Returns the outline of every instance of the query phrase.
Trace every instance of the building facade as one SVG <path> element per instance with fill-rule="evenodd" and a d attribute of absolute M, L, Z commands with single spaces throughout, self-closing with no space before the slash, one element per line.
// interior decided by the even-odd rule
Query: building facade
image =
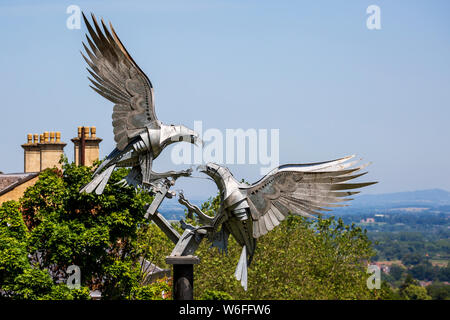
<path fill-rule="evenodd" d="M 40 172 L 48 168 L 54 168 L 61 169 L 62 165 L 60 162 L 61 157 L 64 153 L 65 143 L 61 141 L 61 132 L 47 131 L 41 134 L 27 134 L 27 142 L 21 145 L 24 151 L 24 172 L 20 173 L 0 173 L 0 205 L 6 201 L 20 199 L 28 187 L 33 185 L 38 180 Z M 90 166 L 99 159 L 99 146 L 102 139 L 96 137 L 96 127 L 78 127 L 78 136 L 70 140 L 74 143 L 74 160 L 75 164 L 79 165 L 84 162 L 84 165 Z M 84 132 L 84 137 L 81 136 Z"/>

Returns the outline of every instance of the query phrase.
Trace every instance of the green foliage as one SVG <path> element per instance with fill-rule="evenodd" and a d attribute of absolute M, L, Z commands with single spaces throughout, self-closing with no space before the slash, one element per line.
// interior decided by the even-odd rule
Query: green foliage
<path fill-rule="evenodd" d="M 393 280 L 398 281 L 402 278 L 403 274 L 405 274 L 406 270 L 406 269 L 399 265 L 395 264 L 394 264 L 392 265 L 391 265 L 389 274 L 393 277 Z"/>
<path fill-rule="evenodd" d="M 90 300 L 90 293 L 88 287 L 82 287 L 79 289 L 69 289 L 64 283 L 59 285 L 53 285 L 50 293 L 39 298 L 39 300 Z"/>
<path fill-rule="evenodd" d="M 160 267 L 165 268 L 171 268 L 171 266 L 166 264 L 165 259 L 170 254 L 174 247 L 173 243 L 161 230 L 157 225 L 152 223 L 150 224 L 144 225 L 139 229 L 138 234 L 138 238 L 137 249 L 141 256 L 150 262 Z M 142 270 L 141 274 L 143 277 L 146 270 Z"/>
<path fill-rule="evenodd" d="M 0 287 L 3 295 L 7 297 L 29 299 L 82 299 L 89 298 L 89 290 L 100 290 L 104 298 L 129 298 L 132 291 L 139 285 L 141 276 L 139 260 L 141 252 L 137 244 L 139 227 L 148 223 L 144 218 L 144 204 L 150 202 L 151 198 L 146 193 L 136 192 L 134 188 L 118 186 L 116 183 L 126 175 L 128 171 L 123 169 L 116 170 L 112 175 L 102 195 L 79 193 L 79 189 L 91 180 L 92 168 L 69 164 L 65 158 L 62 170 L 48 169 L 40 173 L 39 180 L 26 190 L 20 202 L 5 202 L 0 208 Z M 61 278 L 67 279 L 66 269 L 71 265 L 78 265 L 81 271 L 81 288 L 70 290 L 63 284 L 57 284 Z"/>
<path fill-rule="evenodd" d="M 427 294 L 427 290 L 423 287 L 416 285 L 410 285 L 408 286 L 402 290 L 401 295 L 404 299 L 409 300 L 431 300 L 431 297 Z"/>
<path fill-rule="evenodd" d="M 23 270 L 23 272 L 16 276 L 13 281 L 9 281 L 1 288 L 10 294 L 10 295 L 16 298 L 29 299 L 37 299 L 51 292 L 53 284 L 52 280 L 46 270 L 42 270 L 28 267 Z"/>
<path fill-rule="evenodd" d="M 320 219 L 313 221 L 299 217 L 291 216 L 284 221 L 276 228 L 258 240 L 257 248 L 251 265 L 248 270 L 248 291 L 244 291 L 240 284 L 234 277 L 234 271 L 242 249 L 230 236 L 227 256 L 223 255 L 215 249 L 209 249 L 210 245 L 205 242 L 201 244 L 196 253 L 201 258 L 201 263 L 196 266 L 196 287 L 195 294 L 196 298 L 204 298 L 209 296 L 209 290 L 213 290 L 227 293 L 235 299 L 373 299 L 378 296 L 367 288 L 366 281 L 368 276 L 366 272 L 368 262 L 373 253 L 370 242 L 364 232 L 359 227 L 343 225 L 342 220 L 326 219 Z M 205 211 L 214 211 L 219 204 L 215 199 L 202 205 Z"/>
<path fill-rule="evenodd" d="M 166 300 L 170 299 L 170 293 L 171 289 L 170 285 L 167 280 L 168 279 L 164 279 L 155 282 L 151 284 L 138 287 L 134 289 L 133 294 L 133 299 L 140 300 Z"/>
<path fill-rule="evenodd" d="M 377 253 L 374 259 L 378 261 L 391 260 L 401 260 L 403 264 L 409 268 L 419 265 L 426 266 L 426 264 L 432 260 L 448 261 L 450 249 L 450 231 L 449 214 L 444 210 L 441 212 L 426 211 L 422 213 L 400 213 L 390 212 L 383 217 L 376 217 L 377 223 L 365 225 L 368 231 L 369 238 L 374 241 L 374 247 Z M 347 221 L 370 217 L 367 215 L 351 214 L 344 217 Z M 439 271 L 437 267 L 433 272 L 434 280 L 437 280 Z M 427 267 L 427 276 L 430 276 L 431 268 Z M 422 280 L 431 280 L 433 279 L 419 279 Z M 450 279 L 440 281 L 450 281 Z"/>
<path fill-rule="evenodd" d="M 141 257 L 163 268 L 171 268 L 165 262 L 165 257 L 170 254 L 174 245 L 157 226 L 144 219 L 144 204 L 153 200 L 145 193 L 138 192 L 133 188 L 120 186 L 115 184 L 129 172 L 121 168 L 114 172 L 102 195 L 90 194 L 81 194 L 77 191 L 91 179 L 92 168 L 68 164 L 66 159 L 62 171 L 51 169 L 43 171 L 35 185 L 28 188 L 20 202 L 6 201 L 0 208 L 0 294 L 5 297 L 20 299 L 89 299 L 89 290 L 100 290 L 104 299 L 170 299 L 171 286 L 167 279 L 148 284 L 140 263 Z M 446 288 L 434 286 L 426 290 L 408 277 L 398 291 L 383 281 L 380 290 L 368 290 L 367 285 L 367 265 L 374 253 L 366 233 L 357 226 L 344 224 L 342 220 L 333 218 L 310 220 L 299 217 L 289 217 L 268 234 L 259 239 L 253 262 L 248 269 L 249 285 L 246 293 L 233 275 L 242 248 L 230 237 L 228 255 L 223 255 L 204 241 L 196 253 L 202 262 L 195 267 L 195 297 L 208 300 L 247 299 L 427 299 L 431 297 L 448 297 Z M 69 289 L 60 279 L 67 279 L 66 268 L 73 264 L 79 266 L 81 271 L 81 289 Z M 411 270 L 392 268 L 390 277 L 402 282 L 407 272 L 422 272 L 420 266 L 429 266 L 428 260 L 421 261 L 417 264 L 411 264 Z M 215 197 L 202 205 L 202 210 L 209 215 L 214 215 L 219 205 L 219 198 Z M 195 224 L 195 219 L 187 221 Z"/>
<path fill-rule="evenodd" d="M 23 220 L 22 215 L 20 211 L 20 207 L 18 203 L 14 201 L 8 201 L 4 202 L 0 208 L 0 230 L 2 230 L 2 235 L 8 236 L 14 238 L 18 240 L 26 240 L 27 234 L 27 228 Z"/>
<path fill-rule="evenodd" d="M 380 290 L 374 290 L 375 298 L 378 300 L 402 300 L 402 298 L 399 294 L 397 289 L 391 287 L 391 285 L 387 282 L 382 280 Z"/>
<path fill-rule="evenodd" d="M 425 257 L 421 254 L 417 252 L 413 252 L 415 253 L 409 253 L 405 255 L 402 259 L 403 264 L 407 265 L 405 266 L 410 266 L 417 265 L 426 261 Z"/>
<path fill-rule="evenodd" d="M 413 279 L 413 277 L 409 274 L 408 274 L 404 282 L 400 287 L 399 289 L 399 293 L 402 298 L 406 300 L 431 300 L 431 297 L 427 294 L 427 290 L 419 285 L 417 281 Z"/>
<path fill-rule="evenodd" d="M 427 293 L 428 295 L 432 297 L 433 300 L 450 300 L 450 285 L 438 282 L 435 282 L 430 285 L 426 287 Z"/>
<path fill-rule="evenodd" d="M 232 296 L 225 292 L 220 291 L 216 290 L 211 290 L 205 289 L 200 299 L 203 300 L 233 300 Z"/>
<path fill-rule="evenodd" d="M 28 235 L 27 229 L 19 211 L 19 204 L 13 201 L 9 201 L 2 204 L 0 208 L 0 282 L 3 295 L 16 298 L 33 299 L 45 294 L 51 290 L 52 282 L 50 276 L 45 271 L 32 268 L 28 257 L 27 245 Z"/>

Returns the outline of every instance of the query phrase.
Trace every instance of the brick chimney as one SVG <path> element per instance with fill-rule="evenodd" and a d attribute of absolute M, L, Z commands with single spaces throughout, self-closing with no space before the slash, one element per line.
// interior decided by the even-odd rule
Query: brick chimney
<path fill-rule="evenodd" d="M 74 161 L 76 165 L 80 165 L 82 162 L 82 153 L 80 149 L 82 142 L 82 135 L 84 135 L 84 143 L 85 147 L 84 154 L 84 165 L 88 166 L 92 166 L 95 161 L 99 159 L 99 145 L 102 140 L 96 136 L 96 127 L 78 127 L 78 136 L 70 140 L 74 143 Z"/>
<path fill-rule="evenodd" d="M 54 167 L 61 168 L 59 161 L 63 152 L 66 143 L 60 141 L 61 136 L 60 132 L 47 132 L 47 131 L 39 135 L 39 142 L 37 134 L 27 134 L 27 143 L 23 144 L 22 146 L 24 150 L 24 172 L 39 172 L 45 169 Z"/>
<path fill-rule="evenodd" d="M 23 144 L 22 146 L 24 150 L 24 172 L 40 172 L 40 148 L 38 145 L 38 134 L 33 135 L 28 133 L 27 138 L 27 143 Z"/>

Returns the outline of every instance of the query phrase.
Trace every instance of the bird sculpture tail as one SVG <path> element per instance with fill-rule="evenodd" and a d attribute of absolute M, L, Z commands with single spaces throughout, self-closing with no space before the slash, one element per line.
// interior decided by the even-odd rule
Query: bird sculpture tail
<path fill-rule="evenodd" d="M 238 281 L 240 281 L 245 291 L 247 291 L 247 252 L 245 244 L 242 249 L 241 255 L 237 267 L 235 271 L 235 276 Z"/>
<path fill-rule="evenodd" d="M 88 193 L 92 193 L 95 189 L 95 194 L 102 194 L 107 183 L 112 173 L 116 166 L 117 165 L 112 165 L 102 172 L 94 177 L 94 179 L 86 185 L 80 190 L 80 193 L 84 192 Z"/>

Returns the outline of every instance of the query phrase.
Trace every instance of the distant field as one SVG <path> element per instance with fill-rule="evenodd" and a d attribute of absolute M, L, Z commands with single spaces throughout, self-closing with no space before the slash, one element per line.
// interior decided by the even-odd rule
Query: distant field
<path fill-rule="evenodd" d="M 354 223 L 358 226 L 381 226 L 386 224 L 386 222 L 361 222 L 357 223 Z"/>
<path fill-rule="evenodd" d="M 406 267 L 402 264 L 401 260 L 391 260 L 389 261 L 377 261 L 377 263 L 390 266 L 395 264 L 397 265 L 401 265 L 399 266 Z"/>
<path fill-rule="evenodd" d="M 430 262 L 433 266 L 446 267 L 449 261 L 445 259 L 431 259 Z"/>

